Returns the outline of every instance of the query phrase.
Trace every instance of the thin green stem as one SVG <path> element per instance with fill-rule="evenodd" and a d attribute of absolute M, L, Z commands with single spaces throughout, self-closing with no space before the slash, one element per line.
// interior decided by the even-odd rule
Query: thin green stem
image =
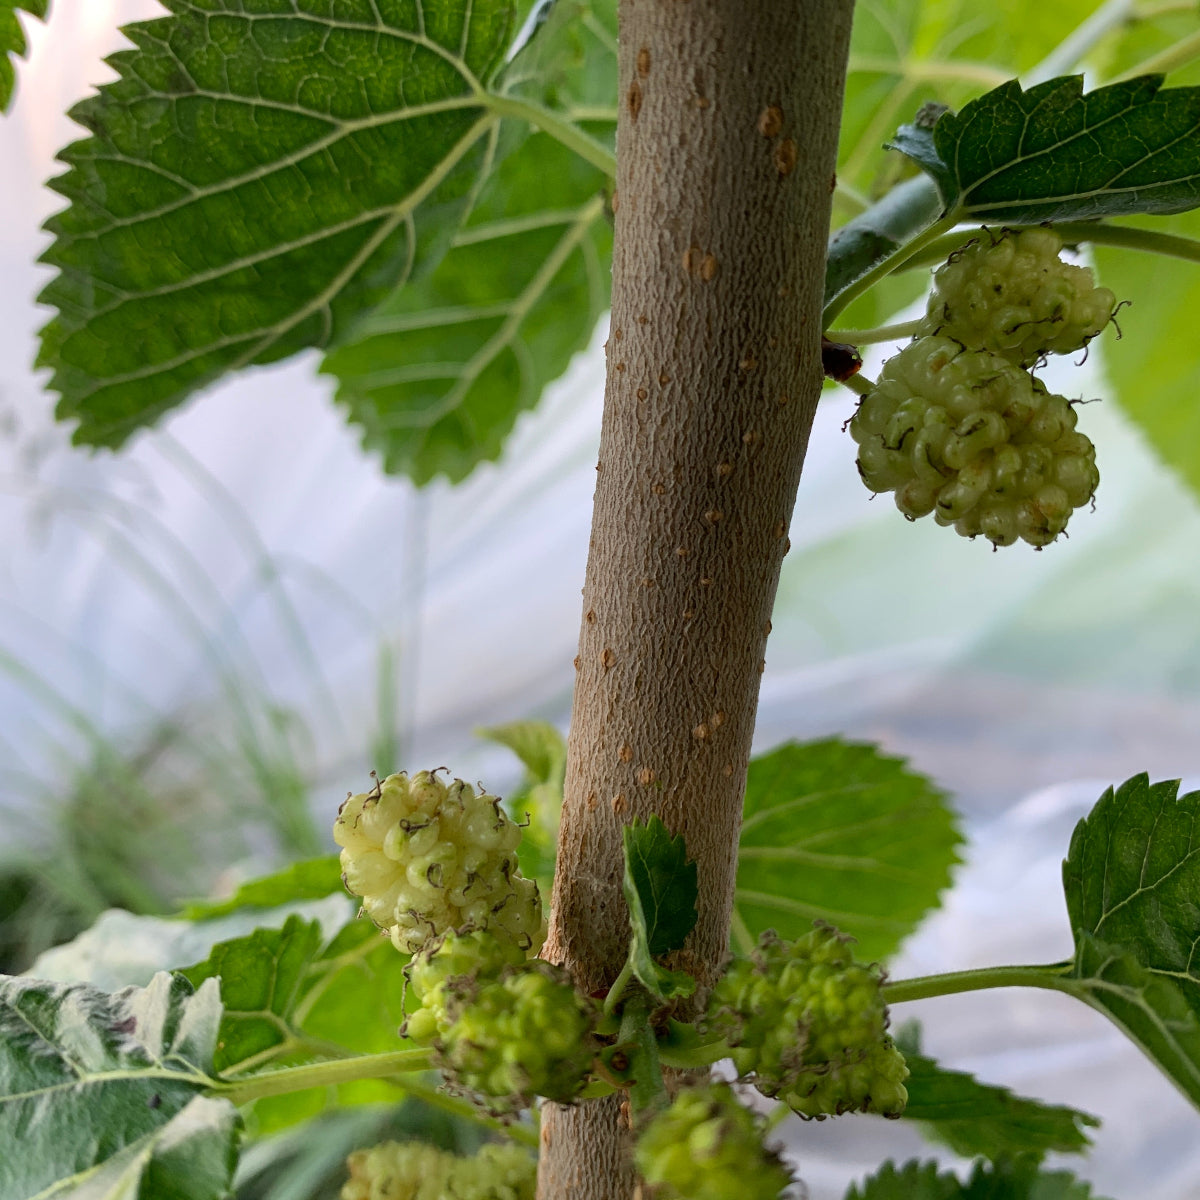
<path fill-rule="evenodd" d="M 1186 66 L 1200 56 L 1200 31 L 1185 38 L 1154 55 L 1150 56 L 1123 73 L 1114 77 L 1110 82 L 1119 82 L 1147 74 L 1166 74 Z"/>
<path fill-rule="evenodd" d="M 612 1015 L 633 975 L 632 961 L 627 959 L 621 971 L 609 991 L 604 1003 L 604 1013 Z"/>
<path fill-rule="evenodd" d="M 620 1089 L 604 1080 L 594 1080 L 585 1086 L 577 1097 L 581 1100 L 599 1099 L 614 1094 Z"/>
<path fill-rule="evenodd" d="M 1031 987 L 1070 992 L 1074 991 L 1066 974 L 1072 969 L 1069 963 L 1044 965 L 988 967 L 884 983 L 883 994 L 888 1005 L 978 990 L 1006 987 Z"/>
<path fill-rule="evenodd" d="M 1154 4 L 1148 4 L 1135 10 L 1130 17 L 1130 22 L 1145 22 L 1152 21 L 1163 16 L 1178 15 L 1194 15 L 1196 11 L 1196 5 L 1195 0 L 1163 0 L 1163 2 Z"/>
<path fill-rule="evenodd" d="M 683 1070 L 698 1069 L 708 1067 L 731 1055 L 731 1049 L 723 1039 L 714 1042 L 700 1043 L 684 1047 L 674 1048 L 660 1043 L 658 1052 L 661 1063 L 667 1067 Z"/>
<path fill-rule="evenodd" d="M 364 1079 L 378 1079 L 406 1073 L 429 1071 L 432 1066 L 432 1051 L 417 1049 L 356 1056 L 348 1058 L 297 1066 L 263 1073 L 240 1079 L 222 1081 L 216 1090 L 219 1095 L 239 1105 L 258 1099 L 318 1087 L 332 1086 Z"/>
<path fill-rule="evenodd" d="M 859 395 L 868 395 L 876 386 L 875 382 L 859 372 L 840 381 L 845 387 Z"/>
<path fill-rule="evenodd" d="M 856 280 L 826 306 L 823 319 L 825 327 L 854 300 L 901 266 L 906 266 L 911 259 L 955 227 L 959 219 L 955 213 L 934 222 L 926 230 L 890 256 L 882 260 Z"/>
<path fill-rule="evenodd" d="M 494 114 L 503 117 L 511 117 L 527 121 L 537 129 L 552 137 L 606 174 L 611 179 L 615 178 L 616 171 L 615 156 L 608 148 L 587 133 L 544 106 L 518 98 L 487 93 L 485 99 L 487 106 Z"/>
<path fill-rule="evenodd" d="M 536 1149 L 539 1143 L 537 1130 L 527 1125 L 518 1124 L 499 1118 L 487 1116 L 477 1105 L 464 1098 L 451 1095 L 436 1088 L 405 1079 L 401 1081 L 396 1081 L 396 1085 L 404 1094 L 425 1104 L 467 1121 L 472 1121 L 496 1132 L 501 1133 L 526 1146 Z"/>
<path fill-rule="evenodd" d="M 898 75 L 908 81 L 934 81 L 947 80 L 967 82 L 991 89 L 1009 80 L 1010 74 L 988 64 L 965 61 L 941 61 L 933 59 L 917 59 L 913 60 L 893 59 L 885 55 L 850 55 L 847 71 Z"/>
<path fill-rule="evenodd" d="M 573 123 L 584 122 L 600 122 L 616 124 L 618 118 L 618 109 L 612 106 L 594 105 L 590 106 L 580 105 L 566 110 L 566 118 Z"/>
<path fill-rule="evenodd" d="M 657 1040 L 649 1023 L 650 999 L 640 991 L 625 1004 L 618 1041 L 631 1045 L 630 1056 L 632 1077 L 629 1093 L 631 1109 L 635 1118 L 658 1111 L 670 1102 L 663 1076 Z"/>
<path fill-rule="evenodd" d="M 1200 240 L 1129 226 L 1120 226 L 1083 221 L 1055 223 L 1052 228 L 1069 244 L 1086 243 L 1115 246 L 1148 252 L 1200 263 Z M 904 260 L 896 270 L 902 271 L 943 261 L 954 251 L 979 236 L 978 230 L 964 230 L 938 238 Z M 1007 227 L 1017 230 L 1041 226 L 1015 225 Z"/>
<path fill-rule="evenodd" d="M 854 345 L 872 344 L 898 340 L 915 335 L 923 321 L 919 319 L 911 321 L 862 330 L 829 330 L 826 335 L 832 341 Z"/>

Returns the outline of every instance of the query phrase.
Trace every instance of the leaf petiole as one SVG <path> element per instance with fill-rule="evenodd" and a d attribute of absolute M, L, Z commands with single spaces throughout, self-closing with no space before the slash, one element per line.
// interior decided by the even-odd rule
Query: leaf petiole
<path fill-rule="evenodd" d="M 262 1073 L 244 1078 L 220 1081 L 213 1090 L 214 1094 L 240 1105 L 259 1099 L 319 1087 L 330 1086 L 367 1079 L 380 1079 L 411 1072 L 425 1072 L 432 1068 L 432 1051 L 416 1049 L 355 1056 L 331 1061 L 306 1064 Z"/>
<path fill-rule="evenodd" d="M 626 1002 L 618 1041 L 630 1045 L 631 1079 L 629 1090 L 630 1104 L 634 1117 L 651 1114 L 667 1106 L 669 1098 L 663 1076 L 658 1043 L 649 1021 L 651 1006 L 650 997 L 640 990 Z"/>
<path fill-rule="evenodd" d="M 858 372 L 844 380 L 840 380 L 843 386 L 861 396 L 868 395 L 876 386 L 875 382 Z"/>
<path fill-rule="evenodd" d="M 1115 77 L 1109 82 L 1121 82 L 1147 74 L 1167 74 L 1188 65 L 1200 56 L 1200 31 L 1182 39 L 1156 54 L 1150 56 Z"/>
<path fill-rule="evenodd" d="M 988 967 L 887 982 L 883 985 L 884 998 L 889 1005 L 899 1003 L 978 990 L 1006 987 L 1033 987 L 1059 991 L 1075 994 L 1078 990 L 1070 976 L 1072 965 L 1069 961 L 1056 964 Z"/>
<path fill-rule="evenodd" d="M 920 319 L 862 330 L 828 330 L 825 335 L 833 341 L 854 345 L 872 344 L 900 340 L 914 335 L 918 332 L 922 323 Z"/>
<path fill-rule="evenodd" d="M 526 121 L 536 129 L 547 134 L 613 179 L 616 173 L 615 155 L 599 141 L 550 109 L 528 100 L 485 92 L 481 98 L 491 112 L 499 117 L 509 117 Z"/>
<path fill-rule="evenodd" d="M 610 1015 L 614 1012 L 628 985 L 634 974 L 632 959 L 628 957 L 618 976 L 609 990 L 603 1006 L 605 1014 Z"/>
<path fill-rule="evenodd" d="M 1044 59 L 1021 77 L 1026 87 L 1072 72 L 1089 51 L 1111 33 L 1135 19 L 1133 0 L 1107 0 L 1065 37 Z"/>

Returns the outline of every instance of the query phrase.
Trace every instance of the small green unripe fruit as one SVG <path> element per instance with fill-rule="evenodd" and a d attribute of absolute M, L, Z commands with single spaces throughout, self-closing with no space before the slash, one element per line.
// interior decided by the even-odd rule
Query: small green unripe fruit
<path fill-rule="evenodd" d="M 452 1085 L 483 1098 L 486 1107 L 497 1112 L 517 1111 L 539 1096 L 566 1103 L 576 1096 L 586 1081 L 598 1047 L 593 1036 L 597 1014 L 592 1002 L 578 993 L 563 969 L 541 960 L 527 960 L 521 952 L 486 930 L 450 936 L 418 953 L 408 969 L 408 978 L 420 1005 L 406 1021 L 401 1033 L 421 1045 L 433 1046 L 437 1053 L 436 1063 Z"/>
<path fill-rule="evenodd" d="M 1061 262 L 1062 240 L 1052 230 L 1042 229 L 984 231 L 984 235 L 957 252 L 934 274 L 934 286 L 919 334 L 949 337 L 969 349 L 987 351 L 1020 366 L 1031 366 L 1048 353 L 1067 354 L 1081 349 L 1106 326 L 1113 314 L 1116 298 L 1109 289 L 1095 287 L 1091 269 Z"/>
<path fill-rule="evenodd" d="M 907 1074 L 903 1058 L 886 1032 L 888 1017 L 881 990 L 882 974 L 877 966 L 855 961 L 848 940 L 829 925 L 817 923 L 809 934 L 790 943 L 767 931 L 749 957 L 735 957 L 711 993 L 704 1023 L 731 1047 L 737 1070 L 767 1096 L 778 1096 L 801 1115 L 818 1118 L 861 1110 L 899 1117 L 908 1098 L 902 1083 Z"/>
<path fill-rule="evenodd" d="M 865 485 L 875 493 L 894 491 L 897 508 L 912 521 L 927 515 L 967 537 L 985 536 L 999 547 L 1022 539 L 1040 548 L 1063 533 L 1073 509 L 1091 501 L 1099 481 L 1093 444 L 1077 427 L 1076 409 L 1012 363 L 988 352 L 966 350 L 945 336 L 919 338 L 885 363 L 876 387 L 863 398 L 848 427 L 859 447 L 858 468 Z"/>
<path fill-rule="evenodd" d="M 371 1148 L 353 1152 L 346 1161 L 350 1176 L 340 1193 L 341 1200 L 534 1200 L 536 1188 L 536 1162 L 527 1151 L 513 1144 L 493 1144 L 484 1146 L 474 1155 L 461 1157 L 427 1144 L 416 1142 L 386 1142 Z"/>
<path fill-rule="evenodd" d="M 435 773 L 421 772 L 410 778 L 402 773 L 389 776 L 369 792 L 347 798 L 334 825 L 334 838 L 342 848 L 343 880 L 350 891 L 362 898 L 364 911 L 390 935 L 398 950 L 413 953 L 428 940 L 451 930 L 490 928 L 527 951 L 536 952 L 543 940 L 542 906 L 536 883 L 520 876 L 515 852 L 522 829 L 507 817 L 495 796 L 477 792 L 459 779 L 445 784 Z"/>
<path fill-rule="evenodd" d="M 792 1179 L 776 1154 L 762 1146 L 762 1123 L 740 1103 L 726 1083 L 681 1089 L 670 1107 L 652 1119 L 638 1139 L 635 1152 L 636 1167 L 646 1183 L 657 1186 L 654 1194 L 668 1200 L 776 1200 Z"/>

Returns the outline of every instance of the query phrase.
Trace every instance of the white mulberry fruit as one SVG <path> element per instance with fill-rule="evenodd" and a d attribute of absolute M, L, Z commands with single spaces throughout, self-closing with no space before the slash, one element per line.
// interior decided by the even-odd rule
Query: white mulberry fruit
<path fill-rule="evenodd" d="M 386 1142 L 371 1148 L 353 1152 L 346 1161 L 350 1176 L 340 1192 L 340 1200 L 534 1200 L 536 1187 L 536 1162 L 526 1150 L 512 1144 L 488 1144 L 472 1156 L 461 1157 L 420 1142 Z"/>
<path fill-rule="evenodd" d="M 448 935 L 443 942 L 417 953 L 409 969 L 409 980 L 421 1006 L 409 1016 L 402 1031 L 407 1038 L 436 1049 L 436 1063 L 452 1085 L 483 1098 L 486 1107 L 498 1113 L 527 1107 L 537 1095 L 566 1104 L 583 1088 L 599 1046 L 593 1036 L 597 1015 L 595 1005 L 576 991 L 566 970 L 541 960 L 518 957 L 488 931 L 476 931 L 464 936 Z"/>
<path fill-rule="evenodd" d="M 1107 325 L 1114 311 L 1116 299 L 1110 289 L 1095 286 L 1091 269 L 1061 261 L 1062 239 L 1049 228 L 1032 228 L 1017 232 L 1003 229 L 998 236 L 989 231 L 954 254 L 936 272 L 926 315 L 918 333 L 948 337 L 970 350 L 982 350 L 998 355 L 1019 366 L 1031 366 L 1048 353 L 1065 354 L 1081 349 Z"/>
<path fill-rule="evenodd" d="M 429 939 L 455 929 L 490 928 L 528 951 L 536 952 L 544 938 L 541 900 L 536 883 L 520 876 L 515 852 L 522 830 L 503 812 L 498 799 L 457 779 L 448 784 L 429 771 L 409 777 L 401 772 L 384 779 L 371 791 L 347 798 L 334 824 L 334 838 L 342 848 L 343 880 L 350 891 L 362 898 L 364 911 L 388 933 L 399 951 L 412 953 Z"/>
<path fill-rule="evenodd" d="M 715 1084 L 681 1089 L 670 1107 L 652 1119 L 639 1138 L 634 1152 L 637 1169 L 647 1183 L 658 1186 L 654 1195 L 680 1200 L 776 1200 L 791 1183 L 791 1176 L 775 1153 L 763 1146 L 763 1123 L 741 1104 L 727 1084 Z"/>
<path fill-rule="evenodd" d="M 984 536 L 1000 547 L 1021 539 L 1040 549 L 1061 535 L 1073 510 L 1091 501 L 1099 481 L 1093 443 L 1076 429 L 1076 412 L 1066 398 L 1048 393 L 1042 384 L 1010 362 L 986 351 L 968 351 L 947 337 L 922 337 L 885 362 L 877 386 L 863 398 L 848 427 L 859 448 L 858 468 L 865 485 L 874 492 L 894 491 L 896 506 L 912 521 L 931 513 L 939 524 L 952 526 L 964 537 Z"/>
<path fill-rule="evenodd" d="M 877 966 L 855 961 L 847 938 L 830 926 L 817 922 L 811 932 L 791 943 L 767 931 L 749 957 L 735 957 L 710 994 L 705 1024 L 729 1044 L 739 1075 L 750 1078 L 761 1093 L 781 1098 L 798 1114 L 816 1118 L 863 1110 L 893 1117 L 901 1114 L 907 1101 L 905 1061 L 886 1032 L 889 1017 L 881 993 L 882 974 Z"/>

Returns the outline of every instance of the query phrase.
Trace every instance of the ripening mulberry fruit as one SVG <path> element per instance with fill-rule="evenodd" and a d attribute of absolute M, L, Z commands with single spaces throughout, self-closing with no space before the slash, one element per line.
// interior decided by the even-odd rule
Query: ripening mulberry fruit
<path fill-rule="evenodd" d="M 542 906 L 536 883 L 520 876 L 515 853 L 522 831 L 503 811 L 496 796 L 477 792 L 459 779 L 445 784 L 435 773 L 421 772 L 410 778 L 402 773 L 389 776 L 369 792 L 347 798 L 334 825 L 334 839 L 342 846 L 341 863 L 347 888 L 363 899 L 363 908 L 402 952 L 416 952 L 427 940 L 454 929 L 489 928 L 534 953 L 544 940 Z"/>
<path fill-rule="evenodd" d="M 791 943 L 769 931 L 763 934 L 751 956 L 734 958 L 709 997 L 705 1024 L 732 1046 L 732 1057 L 740 1075 L 750 1077 L 760 1092 L 779 1097 L 802 1116 L 817 1117 L 860 1111 L 899 1117 L 908 1098 L 903 1082 L 908 1073 L 902 1056 L 886 1033 L 888 1017 L 881 991 L 882 975 L 878 967 L 855 961 L 847 938 L 830 926 L 816 922 L 811 932 Z"/>
<path fill-rule="evenodd" d="M 637 1141 L 635 1156 L 637 1169 L 647 1183 L 660 1186 L 654 1195 L 677 1200 L 776 1200 L 792 1179 L 776 1154 L 762 1145 L 762 1122 L 739 1102 L 727 1084 L 715 1084 L 682 1089 L 668 1109 L 653 1118 Z"/>
<path fill-rule="evenodd" d="M 865 485 L 874 492 L 894 491 L 897 508 L 912 521 L 933 512 L 936 521 L 967 537 L 984 536 L 999 547 L 1021 539 L 1040 549 L 1063 533 L 1072 511 L 1091 500 L 1099 481 L 1093 443 L 1076 429 L 1076 410 L 1062 397 L 1048 393 L 1041 383 L 1012 363 L 984 351 L 968 351 L 946 337 L 923 337 L 914 342 L 885 363 L 877 386 L 863 398 L 848 428 L 859 447 L 858 468 Z"/>
<path fill-rule="evenodd" d="M 350 1176 L 340 1192 L 341 1200 L 534 1200 L 536 1187 L 536 1162 L 527 1151 L 513 1144 L 488 1144 L 473 1156 L 461 1157 L 420 1142 L 386 1142 L 371 1148 L 353 1152 L 346 1161 Z"/>
<path fill-rule="evenodd" d="M 457 997 L 474 981 L 496 979 L 508 968 L 519 966 L 526 961 L 526 954 L 511 941 L 499 938 L 487 930 L 474 930 L 461 933 L 451 932 L 423 947 L 404 970 L 420 1006 L 405 1020 L 404 1035 L 423 1045 L 430 1045 L 447 1037 L 457 1015 Z"/>
<path fill-rule="evenodd" d="M 452 1085 L 485 1098 L 492 1111 L 513 1111 L 529 1105 L 535 1095 L 566 1103 L 577 1095 L 586 1080 L 598 1047 L 593 1037 L 596 1015 L 595 1005 L 576 991 L 564 969 L 538 959 L 528 960 L 486 930 L 450 936 L 417 954 L 409 968 L 409 981 L 421 1006 L 408 1017 L 402 1032 L 417 1043 L 435 1048 L 437 1064 Z"/>
<path fill-rule="evenodd" d="M 1038 228 L 1017 232 L 1005 230 L 996 236 L 985 230 L 985 237 L 967 244 L 936 271 L 926 314 L 918 333 L 949 337 L 969 349 L 994 353 L 1019 366 L 1031 366 L 1048 353 L 1066 354 L 1081 349 L 1107 325 L 1115 308 L 1115 295 L 1107 288 L 1095 288 L 1091 269 L 1061 262 L 1062 239 L 1050 229 Z"/>

